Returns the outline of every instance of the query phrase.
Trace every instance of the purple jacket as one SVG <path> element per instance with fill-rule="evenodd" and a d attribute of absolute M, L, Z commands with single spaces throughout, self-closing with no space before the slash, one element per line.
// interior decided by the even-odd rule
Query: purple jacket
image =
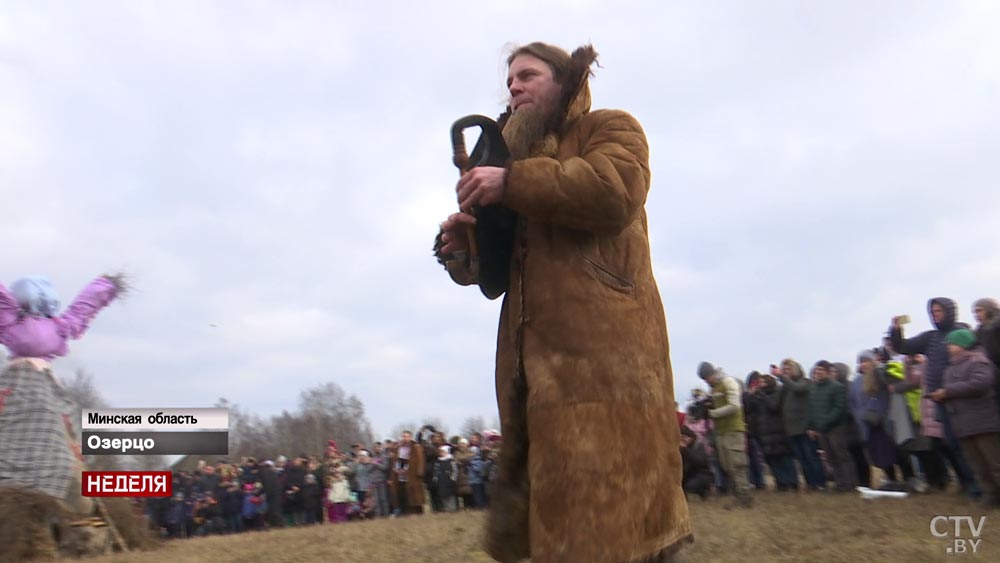
<path fill-rule="evenodd" d="M 105 278 L 99 277 L 86 286 L 67 309 L 57 317 L 52 318 L 35 316 L 24 313 L 6 287 L 0 284 L 0 343 L 9 348 L 12 358 L 27 357 L 42 358 L 47 360 L 66 355 L 68 351 L 67 343 L 68 339 L 79 339 L 87 329 L 89 324 L 98 312 L 112 301 L 116 294 L 115 286 Z"/>
<path fill-rule="evenodd" d="M 951 423 L 956 437 L 963 438 L 980 434 L 1000 432 L 1000 414 L 997 410 L 994 398 L 995 392 L 995 367 L 979 348 L 964 353 L 953 359 L 944 372 L 944 387 L 946 394 L 945 407 L 951 418 Z"/>

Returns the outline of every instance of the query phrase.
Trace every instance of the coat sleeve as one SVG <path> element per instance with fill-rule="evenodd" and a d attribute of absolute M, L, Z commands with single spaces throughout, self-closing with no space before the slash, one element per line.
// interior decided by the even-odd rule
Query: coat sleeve
<path fill-rule="evenodd" d="M 890 338 L 892 347 L 896 352 L 907 355 L 925 354 L 928 346 L 932 331 L 928 331 L 909 339 L 904 338 L 901 328 L 892 327 L 890 330 Z"/>
<path fill-rule="evenodd" d="M 1000 318 L 994 318 L 986 323 L 977 333 L 977 338 L 986 350 L 988 356 L 999 369 L 1000 367 Z"/>
<path fill-rule="evenodd" d="M 67 331 L 66 338 L 79 339 L 86 331 L 90 323 L 99 311 L 110 303 L 117 294 L 117 290 L 112 282 L 103 277 L 99 277 L 82 290 L 65 312 L 59 316 L 60 323 Z"/>
<path fill-rule="evenodd" d="M 810 388 L 809 380 L 804 377 L 800 377 L 797 381 L 790 378 L 783 378 L 783 383 L 788 389 L 788 391 L 797 395 L 807 395 Z"/>
<path fill-rule="evenodd" d="M 422 445 L 415 443 L 411 447 L 409 462 L 409 475 L 414 478 L 422 479 L 426 470 L 425 465 L 426 460 Z"/>
<path fill-rule="evenodd" d="M 14 297 L 4 285 L 0 283 L 0 342 L 4 341 L 5 334 L 9 327 L 13 325 L 17 322 L 19 315 L 19 307 Z"/>
<path fill-rule="evenodd" d="M 513 162 L 509 171 L 504 192 L 504 204 L 526 217 L 598 234 L 618 234 L 636 219 L 645 202 L 650 180 L 647 141 L 640 125 L 631 115 L 620 111 L 604 111 L 583 117 L 596 123 L 582 125 L 581 142 L 580 155 L 563 160 L 545 157 L 530 158 Z"/>
<path fill-rule="evenodd" d="M 443 244 L 442 239 L 443 231 L 439 231 L 435 239 L 434 247 L 435 255 L 438 261 L 446 270 L 454 282 L 460 285 L 466 286 L 476 284 L 478 281 L 470 266 L 468 253 L 441 253 L 440 249 Z"/>
<path fill-rule="evenodd" d="M 834 426 L 848 419 L 848 414 L 849 412 L 846 386 L 839 385 L 833 395 L 833 411 L 834 415 L 829 422 L 830 426 Z M 829 426 L 826 430 L 830 430 Z"/>
<path fill-rule="evenodd" d="M 988 362 L 973 361 L 970 367 L 969 377 L 961 381 L 953 382 L 944 385 L 947 399 L 965 398 L 983 396 L 993 387 L 995 380 L 995 376 L 993 366 Z M 947 381 L 947 371 L 945 379 Z"/>
<path fill-rule="evenodd" d="M 816 391 L 815 389 L 810 389 L 809 398 L 807 404 L 807 429 L 810 430 L 815 431 L 819 430 L 822 422 L 815 406 L 815 403 L 813 395 Z"/>
<path fill-rule="evenodd" d="M 763 395 L 764 406 L 769 413 L 776 413 L 781 411 L 781 392 L 771 392 L 773 393 Z"/>
<path fill-rule="evenodd" d="M 915 383 L 909 382 L 894 383 L 893 386 L 896 394 L 904 394 L 908 392 L 920 389 L 920 385 Z"/>

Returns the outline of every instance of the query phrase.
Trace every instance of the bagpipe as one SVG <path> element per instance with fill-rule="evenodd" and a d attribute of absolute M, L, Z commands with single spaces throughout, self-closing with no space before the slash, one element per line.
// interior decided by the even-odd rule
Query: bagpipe
<path fill-rule="evenodd" d="M 482 206 L 474 206 L 471 213 L 476 217 L 476 224 L 468 226 L 469 252 L 469 267 L 483 294 L 490 299 L 495 299 L 507 290 L 510 264 L 518 218 L 517 213 L 499 203 Z M 473 168 L 481 166 L 504 167 L 511 156 L 497 122 L 483 115 L 468 115 L 455 121 L 451 128 L 451 135 L 453 150 L 453 162 L 462 175 Z M 474 127 L 480 128 L 481 133 L 470 154 L 466 154 L 464 131 Z M 439 237 L 434 249 L 436 254 L 442 245 Z"/>

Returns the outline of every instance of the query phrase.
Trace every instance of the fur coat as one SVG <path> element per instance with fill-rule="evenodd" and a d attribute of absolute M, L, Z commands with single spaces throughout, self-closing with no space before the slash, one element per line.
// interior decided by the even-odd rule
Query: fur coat
<path fill-rule="evenodd" d="M 639 122 L 621 110 L 590 110 L 589 70 L 597 55 L 588 47 L 574 51 L 562 126 L 547 139 L 541 155 L 510 163 L 502 202 L 520 216 L 506 295 L 501 310 L 496 358 L 496 386 L 503 437 L 499 476 L 492 490 L 486 537 L 487 551 L 500 562 L 516 561 L 529 557 L 536 563 L 561 561 L 628 562 L 665 560 L 692 538 L 682 486 L 682 466 L 666 322 L 651 264 L 644 206 L 650 183 L 647 142 Z M 471 283 L 459 264 L 447 264 L 456 283 Z"/>

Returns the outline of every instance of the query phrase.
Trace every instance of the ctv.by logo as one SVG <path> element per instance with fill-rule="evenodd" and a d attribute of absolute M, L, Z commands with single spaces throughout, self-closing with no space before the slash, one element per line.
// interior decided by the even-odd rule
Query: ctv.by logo
<path fill-rule="evenodd" d="M 970 516 L 939 516 L 933 518 L 930 522 L 930 533 L 937 538 L 949 538 L 950 532 L 954 532 L 952 544 L 947 546 L 945 550 L 947 554 L 964 554 L 969 553 L 976 554 L 982 543 L 981 535 L 986 521 L 986 516 L 979 517 L 977 522 Z M 963 530 L 968 530 L 969 536 L 963 536 Z"/>

